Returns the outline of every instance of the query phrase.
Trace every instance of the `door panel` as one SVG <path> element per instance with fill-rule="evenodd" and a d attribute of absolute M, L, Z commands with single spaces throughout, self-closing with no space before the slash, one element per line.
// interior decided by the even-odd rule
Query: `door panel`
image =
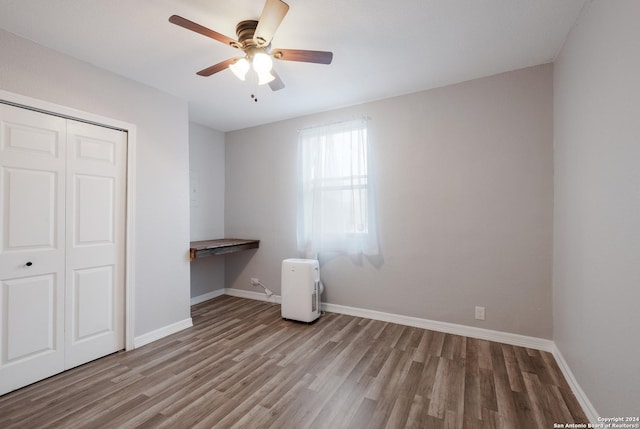
<path fill-rule="evenodd" d="M 17 250 L 40 249 L 50 249 L 55 247 L 56 229 L 57 221 L 55 207 L 57 173 L 50 171 L 44 171 L 10 168 L 4 168 L 5 193 L 8 204 L 6 208 L 5 230 L 7 235 L 4 251 L 8 252 Z"/>
<path fill-rule="evenodd" d="M 0 104 L 0 353 L 0 394 L 64 370 L 64 320 L 65 246 L 64 237 L 66 120 Z"/>
<path fill-rule="evenodd" d="M 58 126 L 62 120 L 53 117 L 49 118 L 39 118 L 36 123 L 33 119 L 37 113 L 24 110 L 20 112 L 13 112 L 10 117 L 5 116 L 6 120 L 3 121 L 3 136 L 1 148 L 2 150 L 31 154 L 37 153 L 38 155 L 53 158 L 58 157 L 61 142 L 59 138 L 59 130 Z"/>
<path fill-rule="evenodd" d="M 5 332 L 3 348 L 6 352 L 2 357 L 2 365 L 11 364 L 45 354 L 55 352 L 56 339 L 55 320 L 57 304 L 55 300 L 57 287 L 54 274 L 7 280 L 2 282 L 2 307 L 5 325 Z"/>
<path fill-rule="evenodd" d="M 0 323 L 1 335 L 0 352 L 0 390 L 2 394 L 58 373 L 64 370 L 64 344 L 63 333 L 64 319 L 61 310 L 63 306 L 63 295 L 57 277 L 54 273 L 44 275 L 4 280 L 0 281 L 0 312 L 2 316 Z"/>
<path fill-rule="evenodd" d="M 126 133 L 69 120 L 67 134 L 69 153 L 67 165 L 67 275 L 72 281 L 67 285 L 66 304 L 68 308 L 65 325 L 69 334 L 66 339 L 66 354 L 69 367 L 78 365 L 124 348 L 124 273 L 125 213 Z"/>
<path fill-rule="evenodd" d="M 74 247 L 103 244 L 114 245 L 114 240 L 115 182 L 114 177 L 104 177 L 75 174 L 74 193 L 75 218 Z"/>
<path fill-rule="evenodd" d="M 110 139 L 110 137 L 102 138 L 89 137 L 89 136 L 81 134 L 75 134 L 75 146 L 74 148 L 76 160 L 95 161 L 102 163 L 106 163 L 109 165 L 115 165 L 116 161 L 117 142 Z"/>
<path fill-rule="evenodd" d="M 113 279 L 114 266 L 106 266 L 79 270 L 74 271 L 73 300 L 75 319 L 73 323 L 73 343 L 89 340 L 99 335 L 110 335 L 115 329 L 113 317 L 114 300 L 116 299 L 115 286 Z"/>

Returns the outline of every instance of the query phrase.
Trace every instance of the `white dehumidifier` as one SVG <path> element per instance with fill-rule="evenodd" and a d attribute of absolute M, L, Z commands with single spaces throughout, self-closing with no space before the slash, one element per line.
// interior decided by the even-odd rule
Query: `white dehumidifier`
<path fill-rule="evenodd" d="M 282 264 L 281 287 L 281 313 L 283 318 L 293 320 L 304 322 L 311 322 L 317 319 L 321 315 L 320 302 L 320 297 L 323 288 L 320 279 L 319 264 L 317 260 L 305 259 L 285 259 Z"/>

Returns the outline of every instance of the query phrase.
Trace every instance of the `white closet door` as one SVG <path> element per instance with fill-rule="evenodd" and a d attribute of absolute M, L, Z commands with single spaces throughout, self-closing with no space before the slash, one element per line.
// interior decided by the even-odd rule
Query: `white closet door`
<path fill-rule="evenodd" d="M 124 335 L 126 156 L 127 133 L 0 104 L 0 395 L 124 348 Z"/>
<path fill-rule="evenodd" d="M 66 367 L 70 368 L 124 348 L 124 294 L 126 158 L 127 133 L 69 120 L 67 125 L 66 244 L 67 251 L 66 330 Z"/>
<path fill-rule="evenodd" d="M 7 392 L 64 370 L 64 330 L 65 240 L 64 233 L 66 120 L 59 118 L 0 104 L 0 395 Z"/>

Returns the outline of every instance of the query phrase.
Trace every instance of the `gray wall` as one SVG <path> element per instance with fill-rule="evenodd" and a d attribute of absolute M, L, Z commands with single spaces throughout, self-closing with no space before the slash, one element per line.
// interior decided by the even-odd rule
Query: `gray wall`
<path fill-rule="evenodd" d="M 135 332 L 137 336 L 190 318 L 188 247 L 189 243 L 188 178 L 188 109 L 187 103 L 165 93 L 126 79 L 0 30 L 0 89 L 135 124 L 137 128 L 136 177 L 136 213 L 135 250 L 136 270 L 135 299 Z"/>
<path fill-rule="evenodd" d="M 553 294 L 554 300 L 554 341 L 580 384 L 601 417 L 637 416 L 640 410 L 640 309 L 640 2 L 632 0 L 595 1 L 588 5 L 570 34 L 556 64 L 554 76 L 554 110 L 555 189 Z"/>
<path fill-rule="evenodd" d="M 370 133 L 377 176 L 379 227 L 383 264 L 375 266 L 365 259 L 360 265 L 343 256 L 322 262 L 322 275 L 326 288 L 326 302 L 546 338 L 552 338 L 551 305 L 552 213 L 553 194 L 552 125 L 553 106 L 551 65 L 544 65 L 451 86 L 233 132 L 226 134 L 225 235 L 262 239 L 261 246 L 256 253 L 242 252 L 226 259 L 226 287 L 251 290 L 249 277 L 256 277 L 279 294 L 281 259 L 298 256 L 296 249 L 296 153 L 297 129 L 363 115 L 370 117 Z M 486 306 L 487 321 L 474 320 L 474 305 Z"/>
<path fill-rule="evenodd" d="M 224 237 L 225 144 L 224 133 L 211 129 L 195 123 L 189 123 L 189 163 L 191 183 L 190 222 L 190 236 L 192 241 L 215 239 Z M 209 257 L 193 260 L 190 265 L 191 277 L 191 298 L 197 297 L 225 287 L 225 257 Z"/>

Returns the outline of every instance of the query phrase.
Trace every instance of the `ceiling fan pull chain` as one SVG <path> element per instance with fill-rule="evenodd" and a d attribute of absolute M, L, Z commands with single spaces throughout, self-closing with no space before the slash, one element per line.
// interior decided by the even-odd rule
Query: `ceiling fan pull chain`
<path fill-rule="evenodd" d="M 252 78 L 251 82 L 254 88 L 253 91 L 250 96 L 253 101 L 257 103 L 258 99 L 257 95 L 259 86 L 258 83 L 258 78 L 256 73 L 251 74 L 253 75 L 253 80 Z"/>

